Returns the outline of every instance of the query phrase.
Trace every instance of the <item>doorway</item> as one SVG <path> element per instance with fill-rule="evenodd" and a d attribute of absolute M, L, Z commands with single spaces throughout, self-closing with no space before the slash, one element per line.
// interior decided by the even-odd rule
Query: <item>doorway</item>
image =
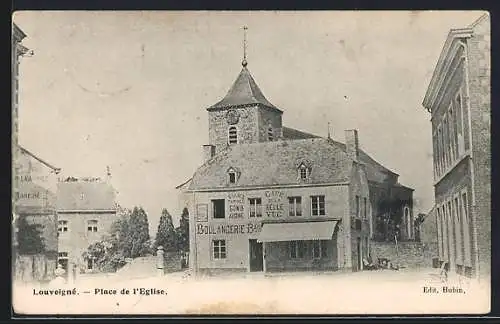
<path fill-rule="evenodd" d="M 361 239 L 359 236 L 357 239 L 357 251 L 358 259 L 357 257 L 358 265 L 358 270 L 362 270 L 363 269 L 363 265 L 362 261 L 363 257 L 361 241 Z"/>
<path fill-rule="evenodd" d="M 263 271 L 263 248 L 262 243 L 258 243 L 256 239 L 250 239 L 249 242 L 249 259 L 250 271 L 253 272 Z"/>

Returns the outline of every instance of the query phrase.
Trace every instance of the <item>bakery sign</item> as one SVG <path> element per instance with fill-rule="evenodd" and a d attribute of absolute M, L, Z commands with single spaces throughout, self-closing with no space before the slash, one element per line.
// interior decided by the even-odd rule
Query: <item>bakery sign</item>
<path fill-rule="evenodd" d="M 232 235 L 251 234 L 260 232 L 262 227 L 261 223 L 244 223 L 240 224 L 197 224 L 196 229 L 196 234 L 199 235 L 222 235 L 220 234 Z"/>

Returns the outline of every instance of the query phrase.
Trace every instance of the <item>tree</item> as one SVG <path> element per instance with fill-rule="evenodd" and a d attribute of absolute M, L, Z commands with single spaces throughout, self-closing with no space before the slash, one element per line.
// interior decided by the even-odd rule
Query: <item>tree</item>
<path fill-rule="evenodd" d="M 128 234 L 125 239 L 127 250 L 126 250 L 128 257 L 133 258 L 144 256 L 151 253 L 151 248 L 149 242 L 150 237 L 149 234 L 149 225 L 147 215 L 142 207 L 134 207 L 129 219 L 128 224 L 128 228 L 127 230 Z"/>
<path fill-rule="evenodd" d="M 126 264 L 126 258 L 134 258 L 147 255 L 151 252 L 149 237 L 149 226 L 146 212 L 140 207 L 136 207 L 131 211 L 128 209 L 122 208 L 118 204 L 116 207 L 118 218 L 111 226 L 109 233 L 104 235 L 101 240 L 90 245 L 87 250 L 83 255 L 85 259 L 93 258 L 95 266 L 102 271 L 114 271 Z"/>
<path fill-rule="evenodd" d="M 17 253 L 24 255 L 29 255 L 36 254 L 44 252 L 45 248 L 45 244 L 42 235 L 42 225 L 34 223 L 35 224 L 30 224 L 27 220 L 25 215 L 20 215 L 17 219 L 17 227 L 18 231 L 17 236 Z"/>
<path fill-rule="evenodd" d="M 185 252 L 189 251 L 189 213 L 187 208 L 185 207 L 182 212 L 181 219 L 180 217 L 179 227 L 176 228 L 178 248 L 179 251 Z"/>
<path fill-rule="evenodd" d="M 403 219 L 402 218 L 401 211 L 404 205 L 409 204 L 408 201 L 397 198 L 388 197 L 384 197 L 379 201 L 378 206 L 378 213 L 375 217 L 375 221 L 376 235 L 375 240 L 380 241 L 394 241 L 395 237 L 399 238 L 401 234 L 401 227 Z"/>
<path fill-rule="evenodd" d="M 177 234 L 174 228 L 172 217 L 169 213 L 167 209 L 164 208 L 162 211 L 154 244 L 154 248 L 155 252 L 158 246 L 163 246 L 165 252 L 174 252 L 178 249 L 177 242 Z"/>

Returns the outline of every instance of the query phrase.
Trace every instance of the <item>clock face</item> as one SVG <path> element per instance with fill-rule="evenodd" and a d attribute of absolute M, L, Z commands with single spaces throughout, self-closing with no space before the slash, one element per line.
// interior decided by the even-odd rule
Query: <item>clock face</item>
<path fill-rule="evenodd" d="M 229 110 L 226 115 L 226 119 L 228 123 L 228 124 L 233 125 L 238 123 L 240 116 L 238 111 L 234 110 Z"/>

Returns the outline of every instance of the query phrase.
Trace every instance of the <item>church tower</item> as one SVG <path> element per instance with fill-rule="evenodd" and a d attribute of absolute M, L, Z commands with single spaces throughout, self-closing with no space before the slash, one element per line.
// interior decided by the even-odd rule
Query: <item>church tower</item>
<path fill-rule="evenodd" d="M 282 116 L 283 112 L 267 100 L 258 86 L 247 68 L 248 64 L 246 57 L 246 27 L 244 27 L 245 34 L 244 41 L 244 55 L 242 63 L 242 69 L 240 73 L 224 98 L 207 109 L 209 116 L 209 145 L 204 145 L 206 159 L 210 157 L 231 145 L 245 144 L 270 141 L 276 140 L 282 137 Z"/>

